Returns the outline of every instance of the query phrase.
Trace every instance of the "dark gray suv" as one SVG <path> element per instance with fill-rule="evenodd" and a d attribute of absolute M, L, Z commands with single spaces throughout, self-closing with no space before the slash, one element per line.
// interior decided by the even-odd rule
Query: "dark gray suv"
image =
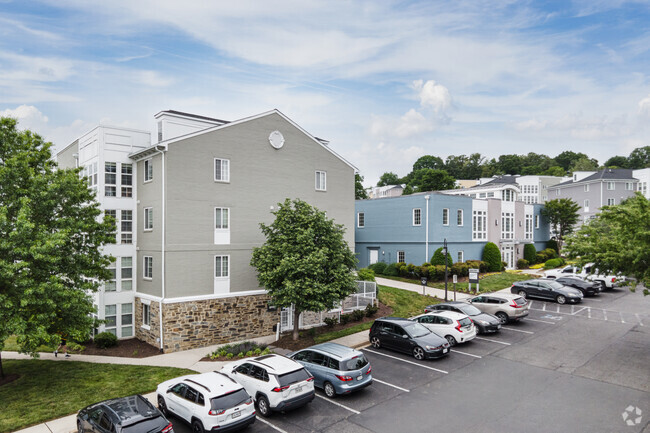
<path fill-rule="evenodd" d="M 386 317 L 375 320 L 369 334 L 369 338 L 370 342 L 374 348 L 385 347 L 400 352 L 412 354 L 415 358 L 419 360 L 431 358 L 439 358 L 445 356 L 449 353 L 450 347 L 449 342 L 444 338 L 432 332 L 421 324 L 405 318 Z"/>

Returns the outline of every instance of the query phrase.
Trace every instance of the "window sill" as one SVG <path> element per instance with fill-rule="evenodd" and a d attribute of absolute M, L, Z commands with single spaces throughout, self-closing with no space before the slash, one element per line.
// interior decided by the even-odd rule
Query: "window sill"
<path fill-rule="evenodd" d="M 154 180 L 152 179 L 148 180 L 144 180 L 143 183 L 144 184 L 150 183 Z"/>
<path fill-rule="evenodd" d="M 219 180 L 215 179 L 214 182 L 217 183 L 221 183 L 228 184 L 231 182 L 228 180 Z"/>
<path fill-rule="evenodd" d="M 143 280 L 148 281 L 152 281 L 152 277 L 143 277 Z"/>
<path fill-rule="evenodd" d="M 149 228 L 151 229 L 143 229 L 144 232 L 152 232 L 153 230 L 153 228 Z"/>
<path fill-rule="evenodd" d="M 149 325 L 143 325 L 145 324 L 141 325 L 141 328 L 146 330 L 150 330 L 151 329 Z"/>

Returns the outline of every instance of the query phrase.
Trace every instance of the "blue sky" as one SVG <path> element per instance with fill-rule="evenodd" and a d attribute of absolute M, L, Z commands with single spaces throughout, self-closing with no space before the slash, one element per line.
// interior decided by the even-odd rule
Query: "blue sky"
<path fill-rule="evenodd" d="M 566 149 L 586 153 L 602 162 L 614 155 L 627 155 L 636 147 L 650 145 L 650 1 L 599 0 L 542 2 L 469 0 L 406 2 L 247 1 L 225 2 L 122 0 L 95 2 L 83 0 L 29 1 L 0 1 L 0 114 L 18 117 L 21 127 L 36 130 L 61 148 L 99 123 L 154 131 L 154 113 L 169 109 L 234 120 L 277 108 L 312 134 L 330 140 L 332 148 L 359 168 L 369 186 L 386 170 L 406 175 L 418 157 L 427 154 L 443 157 L 478 152 L 490 158 L 507 153 L 543 153 L 553 157 Z"/>

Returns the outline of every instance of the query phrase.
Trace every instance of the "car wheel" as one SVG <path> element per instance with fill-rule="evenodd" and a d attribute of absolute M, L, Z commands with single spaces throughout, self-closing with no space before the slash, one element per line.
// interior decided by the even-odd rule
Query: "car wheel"
<path fill-rule="evenodd" d="M 84 429 L 81 421 L 77 421 L 77 432 L 80 433 L 84 433 Z"/>
<path fill-rule="evenodd" d="M 169 415 L 169 412 L 167 408 L 163 397 L 162 396 L 158 396 L 158 408 L 162 414 L 166 417 L 170 416 Z"/>
<path fill-rule="evenodd" d="M 457 343 L 456 339 L 452 336 L 450 335 L 445 336 L 445 337 L 449 343 L 450 346 L 455 346 Z"/>
<path fill-rule="evenodd" d="M 604 291 L 606 287 L 603 281 L 597 281 L 598 285 L 598 291 L 600 292 Z"/>
<path fill-rule="evenodd" d="M 334 386 L 329 382 L 325 382 L 324 387 L 324 391 L 327 397 L 332 398 L 333 398 L 336 396 L 336 392 Z"/>
<path fill-rule="evenodd" d="M 413 355 L 415 359 L 419 360 L 423 360 L 425 356 L 424 351 L 421 347 L 418 346 L 413 349 Z"/>
<path fill-rule="evenodd" d="M 507 323 L 509 319 L 507 314 L 503 312 L 498 312 L 495 314 L 498 319 L 499 319 L 501 324 L 505 324 Z"/>
<path fill-rule="evenodd" d="M 260 396 L 257 401 L 257 403 L 258 409 L 261 415 L 265 417 L 269 417 L 271 415 L 271 411 L 268 399 L 264 396 Z"/>
<path fill-rule="evenodd" d="M 556 298 L 557 303 L 560 304 L 564 304 L 566 303 L 566 299 L 565 296 L 561 295 L 558 295 Z"/>
<path fill-rule="evenodd" d="M 525 299 L 527 298 L 527 294 L 524 290 L 520 290 L 517 294 Z"/>
<path fill-rule="evenodd" d="M 370 341 L 371 345 L 375 348 L 377 349 L 381 347 L 381 343 L 378 337 L 372 337 Z"/>
<path fill-rule="evenodd" d="M 200 420 L 194 419 L 192 422 L 192 432 L 195 433 L 204 433 L 204 429 L 202 424 Z"/>

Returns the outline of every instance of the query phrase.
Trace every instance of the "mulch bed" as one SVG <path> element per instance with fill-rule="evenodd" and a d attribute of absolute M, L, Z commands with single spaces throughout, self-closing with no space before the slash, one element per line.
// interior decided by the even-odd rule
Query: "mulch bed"
<path fill-rule="evenodd" d="M 7 374 L 2 378 L 0 378 L 0 386 L 7 384 L 16 380 L 21 376 L 18 374 Z"/>
<path fill-rule="evenodd" d="M 130 358 L 143 358 L 161 354 L 159 348 L 135 338 L 131 339 L 123 340 L 119 340 L 117 346 L 106 348 L 99 348 L 92 342 L 84 343 L 85 349 L 80 352 L 68 351 L 72 354 L 110 356 Z M 59 356 L 63 356 L 63 353 L 59 353 Z"/>

